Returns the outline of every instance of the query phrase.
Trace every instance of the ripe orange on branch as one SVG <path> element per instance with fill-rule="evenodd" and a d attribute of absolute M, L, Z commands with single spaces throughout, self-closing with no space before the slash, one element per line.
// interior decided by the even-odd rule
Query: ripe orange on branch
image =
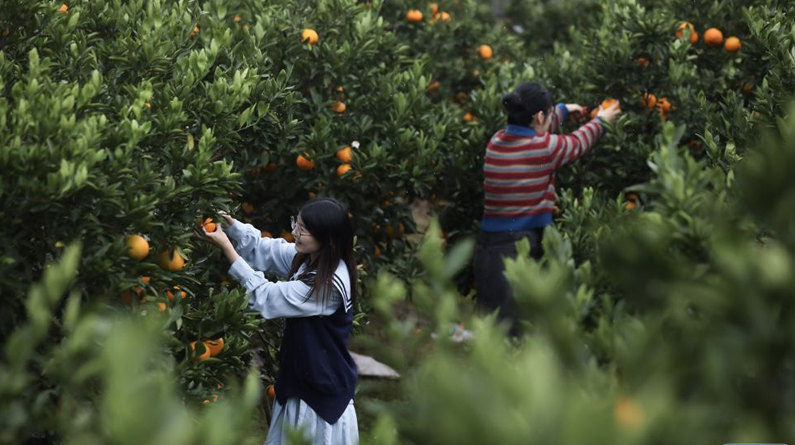
<path fill-rule="evenodd" d="M 489 59 L 492 58 L 493 54 L 492 48 L 488 45 L 483 44 L 485 45 L 481 45 L 478 49 L 478 52 L 481 58 L 485 59 Z"/>
<path fill-rule="evenodd" d="M 346 163 L 347 164 L 342 164 L 337 167 L 336 172 L 337 176 L 341 177 L 342 176 L 346 173 L 352 169 L 351 165 Z"/>
<path fill-rule="evenodd" d="M 310 45 L 314 45 L 318 42 L 319 38 L 317 32 L 311 29 L 304 29 L 302 33 L 301 38 L 302 43 L 308 42 Z"/>
<path fill-rule="evenodd" d="M 640 101 L 640 105 L 645 108 L 652 109 L 656 106 L 657 102 L 657 99 L 655 95 L 650 93 L 647 93 L 642 97 Z"/>
<path fill-rule="evenodd" d="M 421 22 L 423 18 L 423 15 L 421 11 L 414 9 L 412 9 L 407 12 L 406 16 L 406 20 L 411 23 L 414 23 Z"/>
<path fill-rule="evenodd" d="M 181 270 L 185 265 L 185 261 L 181 254 L 180 250 L 177 248 L 172 249 L 161 252 L 158 256 L 158 265 L 163 269 L 167 271 L 173 272 Z"/>
<path fill-rule="evenodd" d="M 740 41 L 737 37 L 730 37 L 728 38 L 727 38 L 724 45 L 724 49 L 728 52 L 735 52 L 739 51 L 742 47 L 742 45 Z"/>
<path fill-rule="evenodd" d="M 719 29 L 715 28 L 709 28 L 704 34 L 704 42 L 709 46 L 715 47 L 720 46 L 723 42 L 723 34 Z"/>
<path fill-rule="evenodd" d="M 352 160 L 352 148 L 349 146 L 345 146 L 344 148 L 340 149 L 336 152 L 336 158 L 345 163 L 350 163 Z"/>
<path fill-rule="evenodd" d="M 298 155 L 296 159 L 296 164 L 299 169 L 306 171 L 312 170 L 315 166 L 314 162 L 308 159 L 308 154 L 305 153 L 306 156 L 302 155 Z"/>
<path fill-rule="evenodd" d="M 207 359 L 211 357 L 211 353 L 209 345 L 205 342 L 202 342 L 202 346 L 204 347 L 204 352 L 197 356 L 196 347 L 196 340 L 190 343 L 191 350 L 195 360 L 198 361 Z"/>
<path fill-rule="evenodd" d="M 669 113 L 672 108 L 672 104 L 668 101 L 666 97 L 662 97 L 657 101 L 657 105 L 658 111 L 663 119 L 667 119 Z"/>
<path fill-rule="evenodd" d="M 125 244 L 128 250 L 127 254 L 131 259 L 140 261 L 148 255 L 150 248 L 149 243 L 142 235 L 127 235 L 125 238 Z"/>
<path fill-rule="evenodd" d="M 684 29 L 689 29 L 691 33 L 689 40 L 691 44 L 697 43 L 699 39 L 699 36 L 691 22 L 684 22 L 679 25 L 678 31 L 676 33 L 676 38 L 682 38 Z"/>
<path fill-rule="evenodd" d="M 205 340 L 205 344 L 209 347 L 211 357 L 217 356 L 224 348 L 224 337 L 220 337 L 217 339 L 209 339 Z"/>
<path fill-rule="evenodd" d="M 174 292 L 178 292 L 180 296 L 183 300 L 186 298 L 187 294 L 186 292 L 182 290 L 179 286 L 174 286 L 173 289 Z M 174 299 L 174 293 L 172 293 L 172 290 L 166 290 L 166 295 L 169 301 L 173 301 Z"/>

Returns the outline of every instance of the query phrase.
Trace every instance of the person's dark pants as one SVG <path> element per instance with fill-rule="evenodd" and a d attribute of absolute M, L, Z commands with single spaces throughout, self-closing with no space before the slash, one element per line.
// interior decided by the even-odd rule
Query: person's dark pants
<path fill-rule="evenodd" d="M 499 320 L 508 322 L 511 327 L 510 331 L 511 335 L 519 335 L 520 331 L 517 322 L 518 312 L 511 288 L 504 274 L 504 258 L 517 258 L 516 242 L 524 238 L 528 238 L 531 246 L 530 256 L 537 261 L 543 256 L 542 244 L 543 228 L 527 231 L 501 232 L 480 232 L 478 237 L 474 262 L 474 276 L 477 295 L 476 300 L 479 307 L 489 313 L 499 308 L 498 316 Z"/>

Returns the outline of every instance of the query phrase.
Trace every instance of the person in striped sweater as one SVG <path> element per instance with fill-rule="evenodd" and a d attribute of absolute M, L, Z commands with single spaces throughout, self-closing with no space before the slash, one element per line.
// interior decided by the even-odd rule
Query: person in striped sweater
<path fill-rule="evenodd" d="M 503 97 L 502 102 L 508 116 L 508 125 L 492 136 L 487 148 L 484 163 L 484 210 L 475 255 L 475 281 L 478 305 L 490 312 L 497 310 L 499 319 L 509 322 L 512 336 L 521 332 L 516 322 L 517 309 L 508 283 L 504 275 L 504 258 L 517 256 L 515 242 L 528 237 L 531 247 L 530 256 L 537 260 L 543 256 L 542 241 L 544 227 L 552 223 L 555 198 L 555 172 L 565 165 L 576 160 L 593 147 L 604 130 L 603 123 L 614 120 L 621 111 L 618 103 L 606 109 L 600 109 L 597 116 L 570 134 L 554 134 L 569 116 L 584 114 L 584 107 L 574 104 L 554 103 L 551 93 L 538 83 L 522 83 Z"/>

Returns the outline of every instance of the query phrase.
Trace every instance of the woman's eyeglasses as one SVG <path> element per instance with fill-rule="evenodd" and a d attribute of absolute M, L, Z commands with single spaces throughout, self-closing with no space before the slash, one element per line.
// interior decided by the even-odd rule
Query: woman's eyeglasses
<path fill-rule="evenodd" d="M 291 228 L 294 233 L 297 233 L 296 237 L 296 241 L 300 240 L 301 236 L 303 235 L 308 236 L 312 236 L 307 233 L 304 233 L 298 226 L 297 217 L 293 216 L 291 216 Z M 299 228 L 297 232 L 295 228 Z"/>

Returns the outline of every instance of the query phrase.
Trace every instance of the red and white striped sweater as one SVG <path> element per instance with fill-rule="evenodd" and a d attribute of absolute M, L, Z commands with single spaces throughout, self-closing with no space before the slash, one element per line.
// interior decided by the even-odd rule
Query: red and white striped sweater
<path fill-rule="evenodd" d="M 533 129 L 524 126 L 510 125 L 493 136 L 488 144 L 484 165 L 484 213 L 480 230 L 488 232 L 520 231 L 538 228 L 551 224 L 555 198 L 554 172 L 564 165 L 577 159 L 593 146 L 603 132 L 600 118 L 595 118 L 571 133 L 565 135 L 553 134 L 568 117 L 568 111 L 563 103 L 556 105 L 550 132 L 537 134 Z"/>

